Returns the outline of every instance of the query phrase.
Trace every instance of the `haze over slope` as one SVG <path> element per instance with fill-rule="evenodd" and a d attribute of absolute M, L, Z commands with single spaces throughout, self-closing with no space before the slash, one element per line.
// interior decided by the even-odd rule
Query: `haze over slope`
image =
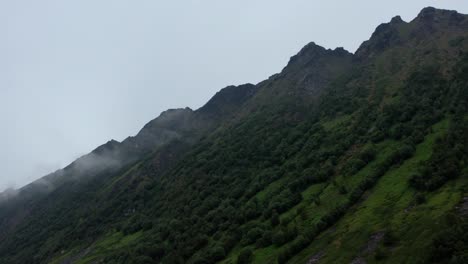
<path fill-rule="evenodd" d="M 453 11 L 425 8 L 409 23 L 397 17 L 379 26 L 353 55 L 342 48 L 326 49 L 312 42 L 295 55 L 281 72 L 255 85 L 249 84 L 225 87 L 197 111 L 186 108 L 169 110 L 149 123 L 135 136 L 120 142 L 110 141 L 63 169 L 27 186 L 14 195 L 5 195 L 0 205 L 0 262 L 11 263 L 426 263 L 465 263 L 468 259 L 467 224 L 468 178 L 468 16 Z"/>
<path fill-rule="evenodd" d="M 468 0 L 428 0 L 408 1 L 400 0 L 381 2 L 368 0 L 352 1 L 333 0 L 325 1 L 295 0 L 285 1 L 255 0 L 222 1 L 214 0 L 195 1 L 107 0 L 93 1 L 19 0 L 15 1 L 0 1 L 0 35 L 4 36 L 0 44 L 0 137 L 3 141 L 0 150 L 0 192 L 7 187 L 21 187 L 46 174 L 63 167 L 110 139 L 121 141 L 130 135 L 135 135 L 144 124 L 169 108 L 199 108 L 219 89 L 231 84 L 256 83 L 279 71 L 287 62 L 290 56 L 311 40 L 327 48 L 344 47 L 351 52 L 355 51 L 363 39 L 367 38 L 378 24 L 399 13 L 407 21 L 414 18 L 422 7 L 430 5 L 446 9 L 456 9 L 462 13 L 468 13 Z"/>

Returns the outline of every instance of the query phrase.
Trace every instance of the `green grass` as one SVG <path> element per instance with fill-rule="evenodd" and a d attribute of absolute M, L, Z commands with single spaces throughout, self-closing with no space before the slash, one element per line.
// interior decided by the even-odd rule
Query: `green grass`
<path fill-rule="evenodd" d="M 304 263 L 312 256 L 320 252 L 325 253 L 320 263 L 349 263 L 358 255 L 365 258 L 368 263 L 376 263 L 373 253 L 361 254 L 363 248 L 368 242 L 371 235 L 377 232 L 392 232 L 399 242 L 390 247 L 384 247 L 380 241 L 379 247 L 388 257 L 382 260 L 383 263 L 423 263 L 428 255 L 428 251 L 433 236 L 442 226 L 442 217 L 458 203 L 462 196 L 461 186 L 467 183 L 462 179 L 449 183 L 434 193 L 426 194 L 426 202 L 418 205 L 414 203 L 416 192 L 408 184 L 409 177 L 418 167 L 421 161 L 429 159 L 435 139 L 446 131 L 448 121 L 444 121 L 434 126 L 434 132 L 426 137 L 425 141 L 418 146 L 414 155 L 400 166 L 389 171 L 380 179 L 375 187 L 369 192 L 366 200 L 353 208 L 333 227 L 328 231 L 323 233 L 314 240 L 311 245 L 290 261 L 290 263 Z"/>
<path fill-rule="evenodd" d="M 254 252 L 254 256 L 253 263 L 257 264 L 268 263 L 275 263 L 276 261 L 276 252 L 278 252 L 278 247 L 277 247 L 273 245 L 268 247 L 255 250 Z"/>
<path fill-rule="evenodd" d="M 257 197 L 258 201 L 263 202 L 268 198 L 270 197 L 270 195 L 278 190 L 287 182 L 288 178 L 287 177 L 283 177 L 271 183 L 265 188 L 256 194 L 255 197 L 256 199 Z"/>
<path fill-rule="evenodd" d="M 108 235 L 99 240 L 91 246 L 92 248 L 90 254 L 81 259 L 75 263 L 80 264 L 93 263 L 99 259 L 100 257 L 105 256 L 109 253 L 131 246 L 138 242 L 138 240 L 142 234 L 142 232 L 138 232 L 130 235 L 125 236 L 122 232 L 117 232 Z"/>
<path fill-rule="evenodd" d="M 88 248 L 74 248 L 52 260 L 48 262 L 52 264 L 61 263 L 67 259 L 72 259 L 77 256 L 88 250 L 90 251 L 84 256 L 79 258 L 75 263 L 80 264 L 93 263 L 99 260 L 102 256 L 106 256 L 107 254 L 126 247 L 130 247 L 136 243 L 141 236 L 143 232 L 139 232 L 126 236 L 120 232 L 115 232 L 107 235 L 98 240 L 94 243 Z"/>
<path fill-rule="evenodd" d="M 321 123 L 325 130 L 329 131 L 333 130 L 338 127 L 342 126 L 350 121 L 352 117 L 352 115 L 346 114 L 348 115 L 343 115 L 330 120 L 326 120 L 322 122 Z"/>
<path fill-rule="evenodd" d="M 314 184 L 310 186 L 302 192 L 303 200 L 297 205 L 280 215 L 280 219 L 283 220 L 287 218 L 291 219 L 291 223 L 296 223 L 298 228 L 299 233 L 305 232 L 315 225 L 323 216 L 338 206 L 342 205 L 347 202 L 347 194 L 339 194 L 338 185 L 345 185 L 350 189 L 356 186 L 360 183 L 399 146 L 398 142 L 388 140 L 378 144 L 376 147 L 380 150 L 375 159 L 353 176 L 344 176 L 340 175 L 335 177 L 336 185 L 329 182 L 325 183 Z M 273 245 L 265 248 L 253 249 L 254 258 L 252 263 L 276 263 L 277 254 L 288 244 L 278 247 Z M 271 193 L 283 184 L 286 178 L 282 179 L 272 183 L 262 191 L 257 194 L 258 199 L 265 199 Z M 220 263 L 226 264 L 235 263 L 237 256 L 243 247 L 238 246 L 233 249 L 225 260 Z M 305 207 L 306 220 L 297 214 L 297 209 L 301 207 Z M 312 197 L 320 197 L 320 204 L 314 204 Z"/>
<path fill-rule="evenodd" d="M 290 218 L 292 217 L 296 217 L 296 212 L 299 207 L 303 207 L 304 206 L 306 207 L 312 203 L 312 198 L 316 196 L 318 196 L 327 188 L 327 184 L 325 183 L 318 183 L 320 184 L 315 184 L 310 186 L 304 191 L 302 193 L 303 200 L 298 204 L 280 215 L 280 219 Z"/>
<path fill-rule="evenodd" d="M 399 166 L 391 167 L 378 181 L 376 185 L 365 193 L 362 201 L 348 209 L 346 214 L 333 226 L 320 234 L 307 248 L 291 259 L 289 263 L 306 263 L 311 256 L 320 253 L 324 253 L 320 263 L 348 263 L 357 257 L 362 257 L 369 263 L 376 263 L 375 252 L 379 251 L 386 257 L 378 261 L 385 263 L 424 263 L 429 254 L 430 246 L 433 237 L 443 226 L 443 216 L 457 204 L 462 196 L 462 186 L 466 185 L 466 180 L 451 181 L 437 191 L 425 195 L 426 201 L 421 204 L 417 204 L 415 199 L 417 192 L 409 186 L 408 180 L 412 174 L 418 170 L 421 162 L 429 159 L 432 154 L 435 140 L 447 131 L 448 120 L 444 120 L 433 127 L 432 133 L 428 135 L 422 143 L 418 145 L 413 156 Z M 330 182 L 311 185 L 306 190 L 302 192 L 303 200 L 297 205 L 280 215 L 281 220 L 289 219 L 298 227 L 299 233 L 303 233 L 313 227 L 326 214 L 338 206 L 347 203 L 347 195 L 339 192 L 339 186 L 346 186 L 349 191 L 358 185 L 387 159 L 393 152 L 401 147 L 402 142 L 387 140 L 375 145 L 378 152 L 376 158 L 357 173 L 351 176 L 338 175 L 334 179 L 334 183 Z M 289 244 L 280 247 L 274 246 L 256 249 L 250 246 L 254 253 L 253 263 L 276 263 L 278 253 Z M 376 242 L 376 249 L 366 253 L 362 250 L 369 242 L 370 237 L 377 232 L 390 233 L 396 238 L 396 242 L 390 246 L 384 246 L 381 240 Z M 284 183 L 282 179 L 271 184 L 265 189 L 257 194 L 258 199 L 265 199 Z M 237 256 L 243 247 L 237 246 L 222 263 L 235 263 Z M 297 212 L 303 206 L 306 216 L 300 216 Z M 320 197 L 321 202 L 317 204 L 313 202 L 315 197 Z"/>

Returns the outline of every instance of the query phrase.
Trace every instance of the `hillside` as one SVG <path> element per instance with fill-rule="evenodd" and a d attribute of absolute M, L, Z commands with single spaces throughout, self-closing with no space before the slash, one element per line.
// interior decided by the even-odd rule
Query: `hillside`
<path fill-rule="evenodd" d="M 341 48 L 332 50 L 310 43 L 291 59 L 282 71 L 255 85 L 248 84 L 223 88 L 199 110 L 179 109 L 168 110 L 150 122 L 136 135 L 121 142 L 110 141 L 66 167 L 18 190 L 10 190 L 0 195 L 0 263 L 350 263 L 468 263 L 468 28 L 468 16 L 453 11 L 424 8 L 412 22 L 405 22 L 399 16 L 379 26 L 368 40 L 353 54 Z"/>

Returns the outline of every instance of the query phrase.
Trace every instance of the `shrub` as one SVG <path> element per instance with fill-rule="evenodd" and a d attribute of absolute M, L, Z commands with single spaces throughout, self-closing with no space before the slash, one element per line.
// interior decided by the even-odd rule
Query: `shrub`
<path fill-rule="evenodd" d="M 286 235 L 284 231 L 282 230 L 278 230 L 272 237 L 272 241 L 276 246 L 280 246 L 287 242 L 286 237 Z"/>
<path fill-rule="evenodd" d="M 239 264 L 247 264 L 251 263 L 251 262 L 253 258 L 253 254 L 251 249 L 247 248 L 246 248 L 242 250 L 238 256 L 237 259 L 236 263 Z"/>
<path fill-rule="evenodd" d="M 272 225 L 273 226 L 277 226 L 280 222 L 279 215 L 277 211 L 275 210 L 273 210 L 272 213 L 270 221 Z"/>

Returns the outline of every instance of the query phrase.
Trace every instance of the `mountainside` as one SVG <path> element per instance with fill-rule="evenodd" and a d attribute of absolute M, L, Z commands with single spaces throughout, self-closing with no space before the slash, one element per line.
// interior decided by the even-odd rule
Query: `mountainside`
<path fill-rule="evenodd" d="M 353 54 L 339 48 L 332 50 L 310 43 L 291 59 L 281 72 L 256 85 L 249 84 L 225 87 L 200 109 L 169 109 L 150 122 L 136 135 L 121 142 L 110 141 L 66 167 L 18 190 L 10 190 L 0 195 L 0 263 L 340 263 L 468 263 L 468 54 L 468 16 L 453 11 L 424 8 L 412 22 L 405 22 L 399 16 L 379 26 L 368 40 Z"/>

